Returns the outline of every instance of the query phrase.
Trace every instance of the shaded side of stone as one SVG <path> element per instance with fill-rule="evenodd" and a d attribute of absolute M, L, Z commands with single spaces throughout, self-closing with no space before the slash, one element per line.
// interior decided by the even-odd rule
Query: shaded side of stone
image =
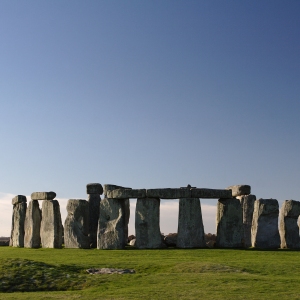
<path fill-rule="evenodd" d="M 48 201 L 43 201 L 42 208 L 41 234 L 41 242 L 43 248 L 62 248 L 62 238 L 63 228 L 61 218 L 59 202 L 56 200 L 46 200 Z"/>
<path fill-rule="evenodd" d="M 100 208 L 100 200 L 101 202 L 100 194 L 90 194 L 88 195 L 89 213 L 89 231 L 88 229 L 89 234 L 90 246 L 92 248 L 97 248 L 97 234 L 99 218 Z"/>
<path fill-rule="evenodd" d="M 231 190 L 223 189 L 216 189 L 198 188 L 191 188 L 191 198 L 203 198 L 214 199 L 223 198 L 227 199 L 228 198 L 232 198 L 232 192 Z"/>
<path fill-rule="evenodd" d="M 87 194 L 97 194 L 101 195 L 103 192 L 103 188 L 101 184 L 99 183 L 89 183 L 88 185 L 87 183 L 86 190 Z"/>
<path fill-rule="evenodd" d="M 228 190 L 232 190 L 232 197 L 243 196 L 243 195 L 247 195 L 251 194 L 251 186 L 249 185 L 235 185 L 227 187 Z"/>
<path fill-rule="evenodd" d="M 177 242 L 176 246 L 179 248 L 203 248 L 206 246 L 205 239 L 204 229 L 201 210 L 200 202 L 199 198 L 186 198 L 179 200 L 179 208 L 178 229 Z"/>
<path fill-rule="evenodd" d="M 69 199 L 67 205 L 67 210 L 68 214 L 65 221 L 64 226 L 64 240 L 65 248 L 86 248 L 84 249 L 90 248 L 89 229 L 89 204 L 86 200 L 80 199 Z"/>
<path fill-rule="evenodd" d="M 238 248 L 243 246 L 243 217 L 242 208 L 239 200 L 235 198 L 228 199 L 219 199 L 217 206 L 217 228 L 216 247 L 223 248 Z"/>
<path fill-rule="evenodd" d="M 253 214 L 254 208 L 254 204 L 256 199 L 256 195 L 245 195 L 236 197 L 240 201 L 243 213 L 243 219 L 244 245 L 245 248 L 251 247 L 251 233 Z"/>
<path fill-rule="evenodd" d="M 26 215 L 27 203 L 25 202 L 18 203 L 13 206 L 12 225 L 10 241 L 10 246 L 15 247 L 24 247 L 24 239 L 25 231 L 24 226 Z"/>
<path fill-rule="evenodd" d="M 12 200 L 12 205 L 19 204 L 17 203 L 27 202 L 27 200 L 26 196 L 22 195 L 19 195 L 15 196 Z"/>
<path fill-rule="evenodd" d="M 280 211 L 280 221 L 279 230 L 281 241 L 281 248 L 299 249 L 300 247 L 299 227 L 297 223 L 300 212 L 300 202 L 293 200 L 285 200 Z"/>
<path fill-rule="evenodd" d="M 136 236 L 136 247 L 140 249 L 146 249 L 162 248 L 162 239 L 160 229 L 160 199 L 156 198 L 138 198 L 136 204 L 135 224 Z"/>
<path fill-rule="evenodd" d="M 252 237 L 251 239 L 253 247 L 265 249 L 276 249 L 280 247 L 280 239 L 278 227 L 278 220 L 279 210 L 278 201 L 274 199 L 259 199 L 255 201 L 252 225 Z"/>
<path fill-rule="evenodd" d="M 41 223 L 42 215 L 41 211 L 39 207 L 39 202 L 35 200 L 31 200 L 28 205 L 26 212 L 25 224 L 24 225 L 25 230 L 24 243 L 24 247 L 29 248 L 39 248 L 41 245 L 40 229 Z"/>
<path fill-rule="evenodd" d="M 100 211 L 98 229 L 97 249 L 123 249 L 127 243 L 126 230 L 128 231 L 128 223 L 129 217 L 127 216 L 129 209 L 129 200 L 127 201 L 122 200 L 118 199 L 104 198 L 100 203 Z"/>

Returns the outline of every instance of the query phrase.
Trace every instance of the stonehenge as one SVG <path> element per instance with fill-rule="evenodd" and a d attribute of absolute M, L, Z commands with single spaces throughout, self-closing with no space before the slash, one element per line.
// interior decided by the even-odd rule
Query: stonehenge
<path fill-rule="evenodd" d="M 160 230 L 160 206 L 161 200 L 166 201 L 179 198 L 178 225 L 177 232 L 169 246 L 186 249 L 193 248 L 207 248 L 203 223 L 200 198 L 218 199 L 216 218 L 216 238 L 215 247 L 222 248 L 247 248 L 252 247 L 264 249 L 276 249 L 280 248 L 300 249 L 299 225 L 300 202 L 293 200 L 285 200 L 279 213 L 279 205 L 276 199 L 260 199 L 256 200 L 256 196 L 251 194 L 251 187 L 247 185 L 240 185 L 230 186 L 225 189 L 214 189 L 191 187 L 148 189 L 134 189 L 111 184 L 89 183 L 86 187 L 87 199 L 69 199 L 67 205 L 67 215 L 63 228 L 60 211 L 60 206 L 55 192 L 35 192 L 31 194 L 31 201 L 27 204 L 26 196 L 20 195 L 15 196 L 12 200 L 13 207 L 10 246 L 15 247 L 38 248 L 62 248 L 64 239 L 64 248 L 71 248 L 124 249 L 128 242 L 128 226 L 130 215 L 130 199 L 136 199 L 135 218 L 135 235 L 134 243 L 129 244 L 138 249 L 157 249 L 167 247 Z M 38 204 L 42 199 L 42 210 Z M 100 199 L 103 193 L 105 198 Z"/>

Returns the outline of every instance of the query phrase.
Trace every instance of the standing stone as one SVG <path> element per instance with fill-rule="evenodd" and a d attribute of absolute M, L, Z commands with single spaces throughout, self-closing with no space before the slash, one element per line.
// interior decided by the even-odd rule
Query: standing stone
<path fill-rule="evenodd" d="M 300 248 L 299 227 L 297 223 L 300 212 L 300 202 L 293 200 L 285 200 L 280 211 L 280 222 L 279 231 L 281 239 L 281 248 L 285 248 L 296 249 Z"/>
<path fill-rule="evenodd" d="M 124 249 L 127 241 L 126 231 L 128 234 L 128 222 L 129 200 L 126 201 L 121 199 L 104 198 L 100 203 L 100 212 L 99 219 L 98 232 L 97 249 Z"/>
<path fill-rule="evenodd" d="M 160 222 L 160 198 L 138 198 L 136 205 L 135 223 L 136 237 L 136 247 L 142 249 L 148 248 L 146 249 L 162 248 L 162 239 L 161 235 L 159 222 Z"/>
<path fill-rule="evenodd" d="M 242 247 L 243 243 L 243 217 L 242 208 L 239 200 L 235 198 L 231 198 L 229 199 L 219 199 L 217 206 L 217 228 L 216 247 L 225 248 L 237 248 Z"/>
<path fill-rule="evenodd" d="M 15 247 L 24 247 L 24 236 L 25 232 L 24 230 L 25 216 L 26 218 L 27 201 L 26 196 L 20 195 L 18 195 L 12 199 L 13 209 L 12 221 L 12 225 L 10 241 L 10 246 Z"/>
<path fill-rule="evenodd" d="M 252 246 L 257 248 L 270 249 L 276 249 L 280 247 L 280 238 L 278 228 L 278 218 L 279 210 L 278 201 L 274 199 L 259 199 L 255 201 L 252 225 Z"/>
<path fill-rule="evenodd" d="M 39 248 L 41 245 L 40 229 L 41 223 L 42 215 L 41 211 L 39 207 L 39 202 L 35 200 L 31 200 L 27 208 L 26 212 L 25 225 L 24 223 L 25 230 L 24 243 L 24 247 L 29 248 Z"/>
<path fill-rule="evenodd" d="M 205 237 L 201 211 L 200 198 L 183 198 L 179 200 L 179 207 L 178 230 L 177 241 L 176 246 L 179 248 L 202 248 L 206 245 L 205 241 Z"/>
<path fill-rule="evenodd" d="M 62 224 L 59 204 L 57 200 L 44 200 L 42 206 L 42 210 L 41 233 L 41 242 L 43 248 L 62 248 Z"/>
<path fill-rule="evenodd" d="M 244 238 L 243 236 L 244 243 L 244 247 L 247 248 L 251 247 L 251 232 L 253 215 L 254 207 L 254 203 L 256 199 L 256 195 L 249 195 L 237 196 L 236 198 L 240 201 L 243 213 L 243 224 Z"/>
<path fill-rule="evenodd" d="M 64 240 L 65 248 L 86 248 L 84 249 L 90 248 L 89 231 L 89 204 L 86 200 L 78 199 L 69 199 L 67 205 L 67 210 L 68 214 L 64 224 Z"/>

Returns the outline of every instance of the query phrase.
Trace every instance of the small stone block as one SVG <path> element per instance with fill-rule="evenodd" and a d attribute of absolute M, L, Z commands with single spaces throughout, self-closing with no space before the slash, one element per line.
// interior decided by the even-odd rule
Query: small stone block
<path fill-rule="evenodd" d="M 108 184 L 104 184 L 103 189 L 104 197 L 107 198 L 107 194 L 109 190 L 110 191 L 117 189 L 132 189 L 128 187 L 117 186 L 119 185 Z"/>
<path fill-rule="evenodd" d="M 114 189 L 116 190 L 108 191 L 107 194 L 107 198 L 121 199 L 136 198 L 146 198 L 146 189 Z"/>
<path fill-rule="evenodd" d="M 34 200 L 52 200 L 56 197 L 56 193 L 51 191 L 49 192 L 35 192 L 31 194 L 31 199 Z"/>
<path fill-rule="evenodd" d="M 189 198 L 191 198 L 191 192 L 189 188 L 163 188 L 161 189 L 147 189 L 146 194 L 147 194 L 147 198 L 151 198 L 170 199 Z"/>
<path fill-rule="evenodd" d="M 101 184 L 99 183 L 89 183 L 88 185 L 87 183 L 86 190 L 87 194 L 97 194 L 102 195 L 103 193 L 103 188 Z"/>
<path fill-rule="evenodd" d="M 14 205 L 20 203 L 27 202 L 27 200 L 26 196 L 22 195 L 19 195 L 15 196 L 12 200 L 12 205 Z"/>
<path fill-rule="evenodd" d="M 230 186 L 225 189 L 230 190 L 232 190 L 232 197 L 242 196 L 243 195 L 247 195 L 251 194 L 251 186 L 249 185 L 233 185 L 235 186 Z"/>
<path fill-rule="evenodd" d="M 197 188 L 193 189 L 191 189 L 191 198 L 207 198 L 212 199 L 217 198 L 215 199 L 226 198 L 232 198 L 232 195 L 231 190 L 215 189 Z"/>

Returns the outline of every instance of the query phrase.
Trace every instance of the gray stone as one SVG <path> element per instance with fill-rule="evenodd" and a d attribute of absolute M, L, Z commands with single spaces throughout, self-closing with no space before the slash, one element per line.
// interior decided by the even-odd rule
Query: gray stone
<path fill-rule="evenodd" d="M 270 249 L 276 249 L 280 247 L 280 239 L 278 227 L 278 218 L 279 210 L 278 201 L 275 199 L 259 199 L 255 201 L 254 208 L 252 226 L 252 246 L 257 248 Z"/>
<path fill-rule="evenodd" d="M 160 219 L 160 199 L 156 198 L 138 198 L 136 205 L 135 223 L 136 237 L 136 247 L 140 249 L 144 249 L 146 248 L 150 249 L 157 248 L 162 248 L 162 240 L 159 223 Z"/>
<path fill-rule="evenodd" d="M 99 183 L 89 183 L 88 185 L 87 183 L 86 190 L 87 194 L 97 194 L 102 195 L 103 193 L 103 188 L 101 184 Z"/>
<path fill-rule="evenodd" d="M 129 243 L 130 246 L 135 246 L 136 242 L 136 241 L 135 237 L 134 239 L 132 239 Z"/>
<path fill-rule="evenodd" d="M 24 225 L 25 230 L 24 243 L 24 247 L 29 248 L 38 248 L 41 246 L 40 229 L 41 222 L 42 216 L 41 211 L 39 207 L 39 202 L 33 200 L 29 202 L 26 212 L 25 224 Z"/>
<path fill-rule="evenodd" d="M 164 239 L 163 240 L 167 247 L 176 247 L 177 241 L 177 235 L 179 234 L 175 233 L 169 233 L 168 235 L 164 236 Z"/>
<path fill-rule="evenodd" d="M 251 186 L 249 185 L 235 185 L 227 187 L 227 190 L 232 190 L 232 197 L 240 196 L 245 195 L 251 194 Z"/>
<path fill-rule="evenodd" d="M 16 202 L 13 207 L 12 224 L 11 234 L 10 241 L 10 246 L 15 247 L 24 247 L 24 237 L 25 233 L 24 226 L 26 214 L 27 205 L 26 201 L 22 201 L 23 202 Z M 24 195 L 25 199 L 25 200 L 27 199 Z"/>
<path fill-rule="evenodd" d="M 105 199 L 106 198 L 108 198 L 107 194 L 109 190 L 110 191 L 117 189 L 130 189 L 132 188 L 119 186 L 117 185 L 109 184 L 105 184 L 103 187 L 103 191 Z"/>
<path fill-rule="evenodd" d="M 189 198 L 191 194 L 191 193 L 189 188 L 162 188 L 158 189 L 147 189 L 146 192 L 147 198 L 151 198 L 170 199 Z"/>
<path fill-rule="evenodd" d="M 100 194 L 89 194 L 88 196 L 89 210 L 89 231 L 88 229 L 89 234 L 90 246 L 92 248 L 97 248 L 97 232 L 99 219 L 100 207 L 100 200 L 101 202 Z"/>
<path fill-rule="evenodd" d="M 62 248 L 62 242 L 63 228 L 61 218 L 59 202 L 56 200 L 46 200 L 48 201 L 43 201 L 42 208 L 41 234 L 41 243 L 43 248 Z"/>
<path fill-rule="evenodd" d="M 65 248 L 86 248 L 84 249 L 90 248 L 89 231 L 89 204 L 86 200 L 80 199 L 69 199 L 67 205 L 67 210 L 68 214 L 64 224 L 64 238 Z"/>
<path fill-rule="evenodd" d="M 243 213 L 243 220 L 244 236 L 243 241 L 244 239 L 244 247 L 246 248 L 251 247 L 251 232 L 253 215 L 254 207 L 254 203 L 256 199 L 256 195 L 248 195 L 238 196 L 235 198 L 239 199 L 242 207 Z"/>
<path fill-rule="evenodd" d="M 219 199 L 217 206 L 217 228 L 216 247 L 223 248 L 238 248 L 243 246 L 243 217 L 242 208 L 239 200 L 235 198 L 231 198 L 227 199 Z"/>
<path fill-rule="evenodd" d="M 191 194 L 190 198 L 206 198 L 211 199 L 226 198 L 232 198 L 232 194 L 230 190 L 218 189 L 197 188 L 192 188 L 191 190 Z"/>
<path fill-rule="evenodd" d="M 128 226 L 129 214 L 128 216 L 129 208 L 129 200 L 124 200 L 108 198 L 104 198 L 100 203 L 100 211 L 98 231 L 97 249 L 123 249 L 127 243 Z"/>
<path fill-rule="evenodd" d="M 125 189 L 121 188 L 123 189 L 118 189 L 112 190 L 107 192 L 107 198 L 121 199 L 132 198 L 145 198 L 146 196 L 146 190 L 144 189 Z"/>
<path fill-rule="evenodd" d="M 185 198 L 179 200 L 179 210 L 178 225 L 177 248 L 204 248 L 206 244 L 205 241 L 205 237 L 201 211 L 200 200 L 199 198 Z"/>
<path fill-rule="evenodd" d="M 14 205 L 20 203 L 27 202 L 27 200 L 26 196 L 22 195 L 19 195 L 15 196 L 12 200 L 12 205 Z"/>
<path fill-rule="evenodd" d="M 297 223 L 300 213 L 300 202 L 293 200 L 285 200 L 280 211 L 280 220 L 279 231 L 281 239 L 281 248 L 299 249 L 300 247 L 299 227 Z"/>
<path fill-rule="evenodd" d="M 56 197 L 56 193 L 51 191 L 49 192 L 35 192 L 31 194 L 31 199 L 34 200 L 52 200 Z"/>

